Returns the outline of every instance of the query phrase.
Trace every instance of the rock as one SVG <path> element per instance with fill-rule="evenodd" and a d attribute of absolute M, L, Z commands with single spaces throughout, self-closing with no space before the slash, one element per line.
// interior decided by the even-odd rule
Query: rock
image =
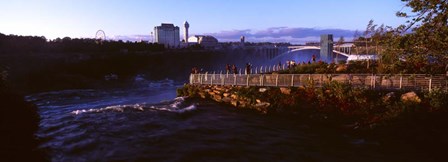
<path fill-rule="evenodd" d="M 270 105 L 270 103 L 266 102 L 261 102 L 254 105 L 254 107 L 255 109 L 265 114 L 268 112 L 268 109 Z"/>
<path fill-rule="evenodd" d="M 205 93 L 204 92 L 200 92 L 198 93 L 201 98 L 205 99 L 207 97 Z"/>
<path fill-rule="evenodd" d="M 298 89 L 304 90 L 307 89 L 303 86 L 299 86 Z"/>
<path fill-rule="evenodd" d="M 291 91 L 291 89 L 289 88 L 281 87 L 280 89 L 281 93 L 286 95 L 290 95 Z"/>
<path fill-rule="evenodd" d="M 238 101 L 236 100 L 231 100 L 231 105 L 234 105 L 232 106 L 237 107 L 238 105 Z"/>
<path fill-rule="evenodd" d="M 238 103 L 239 107 L 244 108 L 248 106 L 248 103 L 245 101 L 238 101 Z"/>
<path fill-rule="evenodd" d="M 259 88 L 259 92 L 261 92 L 262 93 L 267 91 L 267 88 Z"/>
<path fill-rule="evenodd" d="M 396 95 L 395 94 L 394 92 L 390 92 L 388 93 L 384 96 L 382 98 L 383 102 L 390 102 L 391 98 L 392 98 Z"/>
<path fill-rule="evenodd" d="M 402 95 L 401 96 L 401 101 L 405 103 L 420 103 L 421 101 L 421 100 L 415 92 L 410 92 L 406 93 Z"/>
<path fill-rule="evenodd" d="M 222 101 L 226 103 L 229 103 L 233 100 L 229 97 L 224 97 L 223 96 Z"/>
<path fill-rule="evenodd" d="M 261 103 L 261 100 L 260 99 L 256 99 L 257 104 L 258 103 Z"/>
<path fill-rule="evenodd" d="M 217 94 L 221 94 L 221 91 L 217 90 L 213 90 L 214 93 Z"/>
<path fill-rule="evenodd" d="M 213 92 L 208 92 L 208 94 L 212 96 L 216 94 Z"/>
<path fill-rule="evenodd" d="M 218 102 L 222 102 L 222 96 L 218 95 L 212 95 L 213 100 L 217 101 Z"/>
<path fill-rule="evenodd" d="M 234 94 L 232 94 L 231 97 L 233 99 L 238 99 L 238 95 Z"/>
<path fill-rule="evenodd" d="M 230 93 L 223 93 L 224 98 L 225 97 L 229 97 L 230 95 Z"/>
<path fill-rule="evenodd" d="M 346 69 L 348 68 L 344 65 L 338 65 L 337 69 L 336 67 L 336 72 L 340 72 L 348 70 Z"/>
<path fill-rule="evenodd" d="M 211 89 L 204 89 L 204 92 L 211 92 Z"/>

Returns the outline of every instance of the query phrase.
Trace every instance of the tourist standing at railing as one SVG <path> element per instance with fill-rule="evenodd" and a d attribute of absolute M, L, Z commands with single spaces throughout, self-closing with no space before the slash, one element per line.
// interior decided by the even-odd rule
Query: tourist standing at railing
<path fill-rule="evenodd" d="M 226 68 L 225 66 L 226 70 L 226 74 L 229 74 L 231 69 L 229 68 L 231 68 L 229 64 L 226 64 Z"/>
<path fill-rule="evenodd" d="M 251 66 L 248 62 L 246 65 L 246 70 L 245 71 L 246 75 L 249 74 L 250 74 L 251 70 Z"/>
<path fill-rule="evenodd" d="M 317 62 L 316 61 L 316 54 L 315 56 L 313 53 L 312 58 L 313 63 Z"/>
<path fill-rule="evenodd" d="M 193 67 L 191 71 L 192 74 L 198 74 L 199 72 L 198 73 L 198 68 L 197 67 Z"/>
<path fill-rule="evenodd" d="M 234 74 L 238 74 L 237 68 L 233 63 L 232 68 L 232 70 Z"/>

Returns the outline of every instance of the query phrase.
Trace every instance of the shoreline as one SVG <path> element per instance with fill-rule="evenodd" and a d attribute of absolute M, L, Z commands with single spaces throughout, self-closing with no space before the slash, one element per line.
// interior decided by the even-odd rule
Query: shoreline
<path fill-rule="evenodd" d="M 320 121 L 336 121 L 344 125 L 349 125 L 354 129 L 372 129 L 376 127 L 405 120 L 422 119 L 442 114 L 442 116 L 446 115 L 448 111 L 448 93 L 440 89 L 436 89 L 430 92 L 420 91 L 378 90 L 373 90 L 356 87 L 351 87 L 349 84 L 333 82 L 329 82 L 320 87 L 316 87 L 308 85 L 297 87 L 263 87 L 255 86 L 251 87 L 243 86 L 195 85 L 187 84 L 177 90 L 177 95 L 210 100 L 240 109 L 244 109 L 253 110 L 262 114 L 284 114 L 303 117 L 311 120 Z"/>

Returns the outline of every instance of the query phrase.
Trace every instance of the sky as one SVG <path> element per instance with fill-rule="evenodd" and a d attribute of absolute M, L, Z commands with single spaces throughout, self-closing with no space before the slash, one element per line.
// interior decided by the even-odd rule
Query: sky
<path fill-rule="evenodd" d="M 94 38 L 97 31 L 101 29 L 105 32 L 108 39 L 139 40 L 151 40 L 150 34 L 155 26 L 165 23 L 172 23 L 180 28 L 183 33 L 183 22 L 188 21 L 190 25 L 189 31 L 190 35 L 194 34 L 203 35 L 211 35 L 217 37 L 220 42 L 231 41 L 238 41 L 243 34 L 249 42 L 264 42 L 262 41 L 302 43 L 312 41 L 318 41 L 319 34 L 334 34 L 335 39 L 343 35 L 346 39 L 353 36 L 355 30 L 364 31 L 369 20 L 373 19 L 378 24 L 383 24 L 395 27 L 404 23 L 405 19 L 396 17 L 395 13 L 406 9 L 400 0 L 0 0 L 0 33 L 20 35 L 44 36 L 48 39 L 62 38 L 67 36 L 74 38 Z"/>

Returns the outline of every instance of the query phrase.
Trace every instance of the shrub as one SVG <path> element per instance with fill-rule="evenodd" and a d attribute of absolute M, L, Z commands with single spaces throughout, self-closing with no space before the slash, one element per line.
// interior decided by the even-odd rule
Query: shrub
<path fill-rule="evenodd" d="M 435 88 L 431 90 L 433 91 L 427 92 L 424 95 L 424 96 L 426 100 L 427 104 L 429 104 L 431 112 L 432 111 L 447 111 L 448 105 L 448 95 L 447 91 L 445 91 L 439 88 Z"/>

